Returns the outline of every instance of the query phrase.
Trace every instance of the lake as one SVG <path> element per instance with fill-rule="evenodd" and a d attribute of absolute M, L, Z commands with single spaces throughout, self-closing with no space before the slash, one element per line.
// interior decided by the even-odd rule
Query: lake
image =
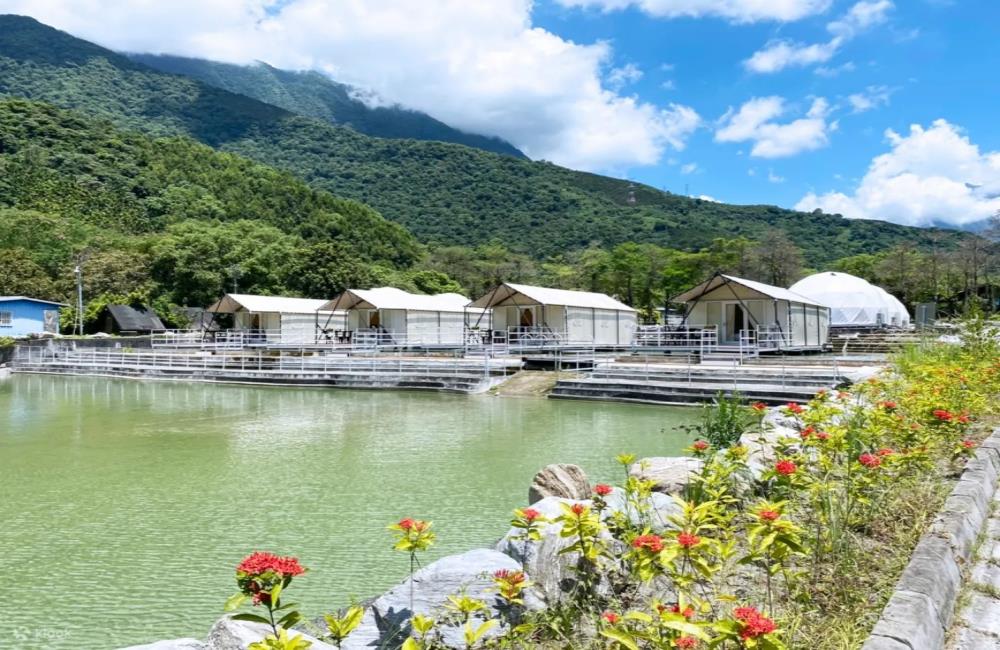
<path fill-rule="evenodd" d="M 613 459 L 616 454 L 679 455 L 690 441 L 673 428 L 692 420 L 697 411 L 667 407 L 423 393 L 295 389 L 19 375 L 0 383 L 0 570 L 5 579 L 5 636 L 21 648 L 107 648 L 182 636 L 204 637 L 235 588 L 234 567 L 245 554 L 258 549 L 296 555 L 311 572 L 294 582 L 288 593 L 309 617 L 379 592 L 406 577 L 407 557 L 392 552 L 387 525 L 405 516 L 431 519 L 438 534 L 438 544 L 423 561 L 493 543 L 506 531 L 511 509 L 525 505 L 529 482 L 536 471 L 551 462 L 577 463 L 596 481 L 620 481 L 623 472 Z"/>

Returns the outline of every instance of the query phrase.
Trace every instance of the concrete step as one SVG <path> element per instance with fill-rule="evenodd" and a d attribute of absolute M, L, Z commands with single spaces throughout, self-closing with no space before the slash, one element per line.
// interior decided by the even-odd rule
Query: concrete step
<path fill-rule="evenodd" d="M 730 396 L 737 392 L 744 398 L 750 401 L 760 401 L 770 404 L 801 403 L 809 401 L 815 394 L 815 390 L 806 390 L 776 386 L 755 386 L 741 387 L 740 391 L 714 386 L 667 386 L 637 383 L 625 384 L 613 384 L 566 382 L 559 382 L 549 397 L 556 399 L 572 399 L 659 404 L 680 404 L 684 405 L 710 402 L 720 394 Z"/>

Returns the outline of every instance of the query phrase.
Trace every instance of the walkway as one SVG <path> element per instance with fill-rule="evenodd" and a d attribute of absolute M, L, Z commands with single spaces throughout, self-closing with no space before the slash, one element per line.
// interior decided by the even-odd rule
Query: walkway
<path fill-rule="evenodd" d="M 951 642 L 948 646 L 950 650 L 1000 650 L 1000 490 L 990 501 L 990 517 L 987 521 L 982 541 L 974 558 L 973 564 L 963 597 L 959 599 L 959 610 L 956 616 Z"/>

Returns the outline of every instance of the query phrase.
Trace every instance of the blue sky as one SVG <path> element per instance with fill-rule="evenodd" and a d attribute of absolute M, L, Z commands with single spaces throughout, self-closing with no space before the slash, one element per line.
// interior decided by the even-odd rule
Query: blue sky
<path fill-rule="evenodd" d="M 118 51 L 167 53 L 249 64 L 259 60 L 284 69 L 317 70 L 364 90 L 358 96 L 374 104 L 397 104 L 421 110 L 460 129 L 504 137 L 531 156 L 574 168 L 627 177 L 675 192 L 735 203 L 761 203 L 918 225 L 974 226 L 1000 211 L 1000 139 L 995 122 L 1000 106 L 1000 0 L 420 0 L 172 0 L 168 3 L 139 0 L 0 0 L 0 13 L 23 14 Z"/>
<path fill-rule="evenodd" d="M 790 23 L 762 22 L 738 25 L 716 17 L 661 19 L 634 8 L 617 11 L 569 8 L 549 2 L 536 5 L 533 16 L 537 25 L 577 42 L 610 41 L 614 51 L 613 67 L 635 66 L 643 74 L 627 90 L 652 103 L 680 102 L 695 108 L 706 120 L 715 120 L 752 97 L 779 96 L 804 109 L 814 97 L 825 97 L 831 104 L 831 117 L 838 125 L 823 148 L 776 158 L 753 157 L 746 142 L 716 142 L 711 127 L 695 131 L 682 152 L 668 152 L 663 163 L 623 170 L 629 177 L 676 192 L 708 195 L 727 202 L 795 205 L 808 191 L 850 193 L 861 180 L 873 158 L 889 149 L 885 135 L 886 128 L 905 134 L 913 123 L 927 126 L 940 117 L 957 126 L 984 151 L 1000 151 L 1000 2 L 953 2 L 912 0 L 896 3 L 884 21 L 851 38 L 827 62 L 765 74 L 749 71 L 742 63 L 771 40 L 786 39 L 807 44 L 829 42 L 828 23 L 845 13 L 854 3 L 836 2 L 825 12 Z M 858 112 L 848 98 L 859 93 L 879 96 L 871 109 Z"/>

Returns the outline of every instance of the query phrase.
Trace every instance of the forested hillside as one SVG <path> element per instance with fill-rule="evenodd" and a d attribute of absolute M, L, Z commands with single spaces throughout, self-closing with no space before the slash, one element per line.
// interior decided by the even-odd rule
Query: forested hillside
<path fill-rule="evenodd" d="M 631 241 L 693 250 L 709 246 L 719 237 L 743 236 L 756 240 L 771 227 L 781 229 L 804 251 L 808 265 L 821 267 L 842 256 L 877 252 L 898 244 L 952 246 L 963 236 L 958 233 L 910 228 L 882 222 L 848 220 L 823 214 L 805 214 L 768 206 L 734 206 L 686 198 L 643 186 L 635 187 L 635 206 L 628 203 L 629 182 L 445 143 L 375 138 L 214 87 L 191 78 L 166 74 L 23 17 L 0 16 L 0 94 L 38 99 L 110 119 L 119 125 L 158 135 L 183 133 L 210 145 L 292 172 L 315 187 L 369 204 L 385 216 L 406 226 L 419 240 L 434 245 L 482 245 L 497 242 L 538 259 L 595 244 L 605 248 Z"/>
<path fill-rule="evenodd" d="M 281 70 L 262 63 L 244 66 L 191 58 L 164 55 L 128 54 L 129 58 L 161 71 L 188 76 L 224 90 L 254 98 L 304 116 L 317 118 L 335 124 L 346 126 L 365 134 L 378 137 L 425 140 L 455 143 L 497 153 L 525 158 L 524 154 L 502 139 L 463 132 L 421 112 L 398 106 L 369 106 L 356 97 L 356 91 L 350 86 L 333 81 L 324 74 L 313 71 L 298 72 Z"/>
<path fill-rule="evenodd" d="M 313 189 L 292 176 L 232 154 L 221 153 L 185 137 L 152 138 L 59 109 L 21 100 L 2 100 L 0 110 L 0 294 L 24 294 L 47 298 L 64 298 L 72 294 L 72 267 L 82 258 L 87 296 L 141 294 L 181 304 L 204 305 L 237 282 L 243 291 L 282 292 L 327 296 L 351 284 L 391 280 L 423 255 L 420 245 L 402 226 L 385 220 L 369 207 Z"/>

